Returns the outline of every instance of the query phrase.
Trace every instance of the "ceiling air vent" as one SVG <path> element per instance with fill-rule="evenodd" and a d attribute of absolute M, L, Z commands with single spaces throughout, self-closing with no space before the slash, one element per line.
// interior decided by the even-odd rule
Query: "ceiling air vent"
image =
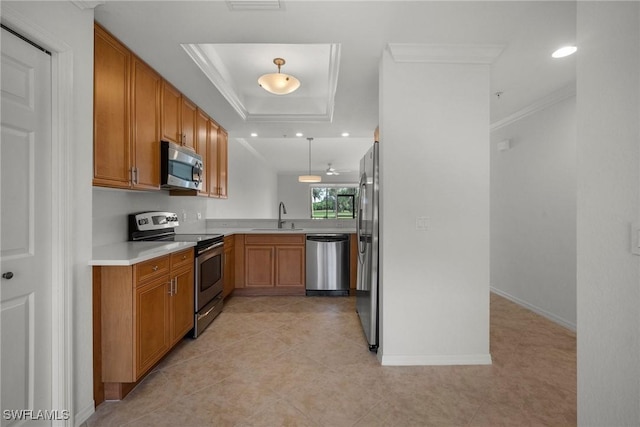
<path fill-rule="evenodd" d="M 227 0 L 226 2 L 230 10 L 238 11 L 255 10 L 278 10 L 283 8 L 283 6 L 279 0 Z"/>

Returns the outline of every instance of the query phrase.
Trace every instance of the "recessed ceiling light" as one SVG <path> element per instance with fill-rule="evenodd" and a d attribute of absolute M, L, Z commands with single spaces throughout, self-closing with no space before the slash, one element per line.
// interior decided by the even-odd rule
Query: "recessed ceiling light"
<path fill-rule="evenodd" d="M 347 132 L 343 132 L 341 135 L 341 136 L 346 137 L 350 136 L 349 135 L 349 133 Z"/>
<path fill-rule="evenodd" d="M 297 137 L 302 137 L 303 135 L 303 133 L 299 132 L 297 133 L 296 134 Z"/>
<path fill-rule="evenodd" d="M 562 58 L 570 55 L 576 52 L 578 47 L 574 46 L 565 46 L 556 50 L 552 55 L 553 58 Z"/>
<path fill-rule="evenodd" d="M 258 135 L 258 134 L 254 132 L 250 134 L 252 138 L 253 137 L 257 137 Z"/>

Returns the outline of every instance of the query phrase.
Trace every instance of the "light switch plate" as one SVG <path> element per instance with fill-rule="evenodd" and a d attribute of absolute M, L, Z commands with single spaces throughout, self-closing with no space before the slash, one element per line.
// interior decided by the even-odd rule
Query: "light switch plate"
<path fill-rule="evenodd" d="M 421 217 L 416 217 L 416 230 L 420 230 L 425 231 L 428 229 L 428 222 L 429 218 L 425 216 L 419 216 Z"/>
<path fill-rule="evenodd" d="M 631 224 L 631 250 L 632 254 L 636 255 L 640 255 L 640 223 L 635 222 Z"/>

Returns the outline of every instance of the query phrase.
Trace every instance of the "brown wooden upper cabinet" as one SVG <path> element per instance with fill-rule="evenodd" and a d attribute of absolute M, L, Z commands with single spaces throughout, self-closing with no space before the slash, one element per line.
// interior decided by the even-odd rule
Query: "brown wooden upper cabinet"
<path fill-rule="evenodd" d="M 94 43 L 95 54 L 94 71 L 94 185 L 124 188 L 159 189 L 160 182 L 159 169 L 160 91 L 161 77 L 117 40 L 102 28 L 96 25 Z"/>
<path fill-rule="evenodd" d="M 108 33 L 97 25 L 95 29 L 94 49 L 95 54 L 94 69 L 94 185 L 101 185 L 126 188 L 131 187 L 131 164 L 130 145 L 131 141 L 129 112 L 131 55 L 128 50 Z"/>
<path fill-rule="evenodd" d="M 202 178 L 202 187 L 198 194 L 202 196 L 209 196 L 209 181 L 208 177 L 209 161 L 208 159 L 210 142 L 209 125 L 210 118 L 202 110 L 198 109 L 196 117 L 196 137 L 195 148 L 196 152 L 202 156 L 205 169 L 205 173 Z"/>
<path fill-rule="evenodd" d="M 227 198 L 228 196 L 227 190 L 228 184 L 228 133 L 222 128 L 218 128 L 217 155 L 218 153 L 217 170 L 217 175 L 218 179 L 217 188 L 217 197 L 222 198 Z"/>
<path fill-rule="evenodd" d="M 162 98 L 162 105 L 163 109 L 162 120 L 162 130 L 163 140 L 170 141 L 180 145 L 196 150 L 196 122 L 197 106 L 194 104 L 167 81 L 163 81 Z"/>
<path fill-rule="evenodd" d="M 160 137 L 161 91 L 162 77 L 146 64 L 134 56 L 133 58 L 132 77 L 133 92 L 132 101 L 132 144 L 134 175 L 133 188 L 158 189 L 160 182 Z"/>
<path fill-rule="evenodd" d="M 214 120 L 209 117 L 202 111 L 198 109 L 196 115 L 196 150 L 202 157 L 204 161 L 205 173 L 202 188 L 198 195 L 203 196 L 219 198 L 227 198 L 227 133 Z"/>
<path fill-rule="evenodd" d="M 206 173 L 200 195 L 219 198 L 227 198 L 227 132 L 203 111 L 102 27 L 95 23 L 94 54 L 94 173 L 93 185 L 118 188 L 156 190 L 160 189 L 160 140 L 167 140 L 190 148 L 202 155 Z"/>

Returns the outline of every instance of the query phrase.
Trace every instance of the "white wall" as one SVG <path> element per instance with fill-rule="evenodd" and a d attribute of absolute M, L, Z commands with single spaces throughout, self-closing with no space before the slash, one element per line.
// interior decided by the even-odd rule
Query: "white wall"
<path fill-rule="evenodd" d="M 386 51 L 382 60 L 380 81 L 381 265 L 381 356 L 383 364 L 466 364 L 489 363 L 489 65 L 396 63 Z M 416 229 L 416 217 L 427 217 L 428 228 L 425 232 Z"/>
<path fill-rule="evenodd" d="M 241 144 L 230 137 L 228 151 L 228 174 L 229 178 L 227 199 L 218 199 L 195 196 L 170 196 L 168 191 L 132 191 L 98 188 L 93 189 L 93 233 L 95 246 L 119 242 L 127 240 L 127 214 L 149 210 L 165 210 L 178 213 L 180 225 L 178 233 L 201 233 L 206 231 L 206 218 L 274 218 L 277 214 L 277 178 L 275 173 Z M 202 219 L 197 219 L 200 212 Z"/>
<path fill-rule="evenodd" d="M 639 2 L 578 2 L 577 11 L 578 47 L 577 68 L 577 284 L 578 424 L 582 426 L 640 426 L 640 292 L 639 257 L 630 253 L 631 224 L 639 220 L 640 98 L 640 8 Z"/>
<path fill-rule="evenodd" d="M 272 218 L 277 217 L 277 208 L 278 204 L 277 193 L 277 175 L 273 169 L 260 159 L 240 140 L 230 137 L 228 149 L 228 199 L 209 199 L 207 206 L 207 218 Z"/>
<path fill-rule="evenodd" d="M 91 256 L 92 241 L 91 222 L 92 212 L 91 199 L 93 120 L 93 9 L 81 10 L 69 2 L 1 2 L 3 22 L 8 13 L 20 22 L 10 26 L 49 48 L 46 40 L 54 40 L 61 47 L 61 51 L 72 56 L 71 99 L 65 99 L 70 109 L 69 113 L 73 119 L 73 124 L 68 134 L 61 136 L 72 145 L 73 152 L 69 154 L 69 175 L 71 200 L 69 208 L 71 218 L 65 218 L 72 226 L 74 232 L 71 243 L 70 258 L 67 263 L 70 269 L 73 306 L 71 310 L 72 319 L 73 351 L 72 371 L 73 379 L 73 408 L 40 408 L 45 409 L 70 409 L 76 422 L 83 422 L 93 411 L 92 317 L 92 284 L 91 269 L 88 263 Z M 56 50 L 52 48 L 55 62 Z M 38 34 L 30 34 L 25 28 Z"/>
<path fill-rule="evenodd" d="M 491 284 L 494 291 L 574 330 L 576 326 L 576 101 L 574 95 L 569 98 L 493 131 L 491 137 Z M 506 139 L 511 141 L 511 149 L 498 151 L 497 144 Z"/>
<path fill-rule="evenodd" d="M 311 219 L 310 196 L 310 188 L 312 184 L 298 182 L 298 175 L 279 174 L 277 179 L 278 185 L 278 202 L 283 201 L 287 209 L 287 218 L 302 219 Z M 344 173 L 338 176 L 332 176 L 322 175 L 322 183 L 339 184 L 357 184 L 359 181 L 359 174 L 355 173 Z M 277 204 L 275 214 L 277 218 Z"/>
<path fill-rule="evenodd" d="M 108 189 L 95 187 L 93 191 L 93 234 L 94 246 L 98 246 L 113 243 L 127 241 L 128 214 L 151 210 L 175 212 L 179 218 L 179 224 L 178 233 L 204 233 L 206 229 L 206 214 L 208 198 L 193 196 L 170 196 L 168 191 L 147 192 L 143 191 L 130 191 L 115 189 Z M 196 216 L 201 213 L 201 220 Z"/>

